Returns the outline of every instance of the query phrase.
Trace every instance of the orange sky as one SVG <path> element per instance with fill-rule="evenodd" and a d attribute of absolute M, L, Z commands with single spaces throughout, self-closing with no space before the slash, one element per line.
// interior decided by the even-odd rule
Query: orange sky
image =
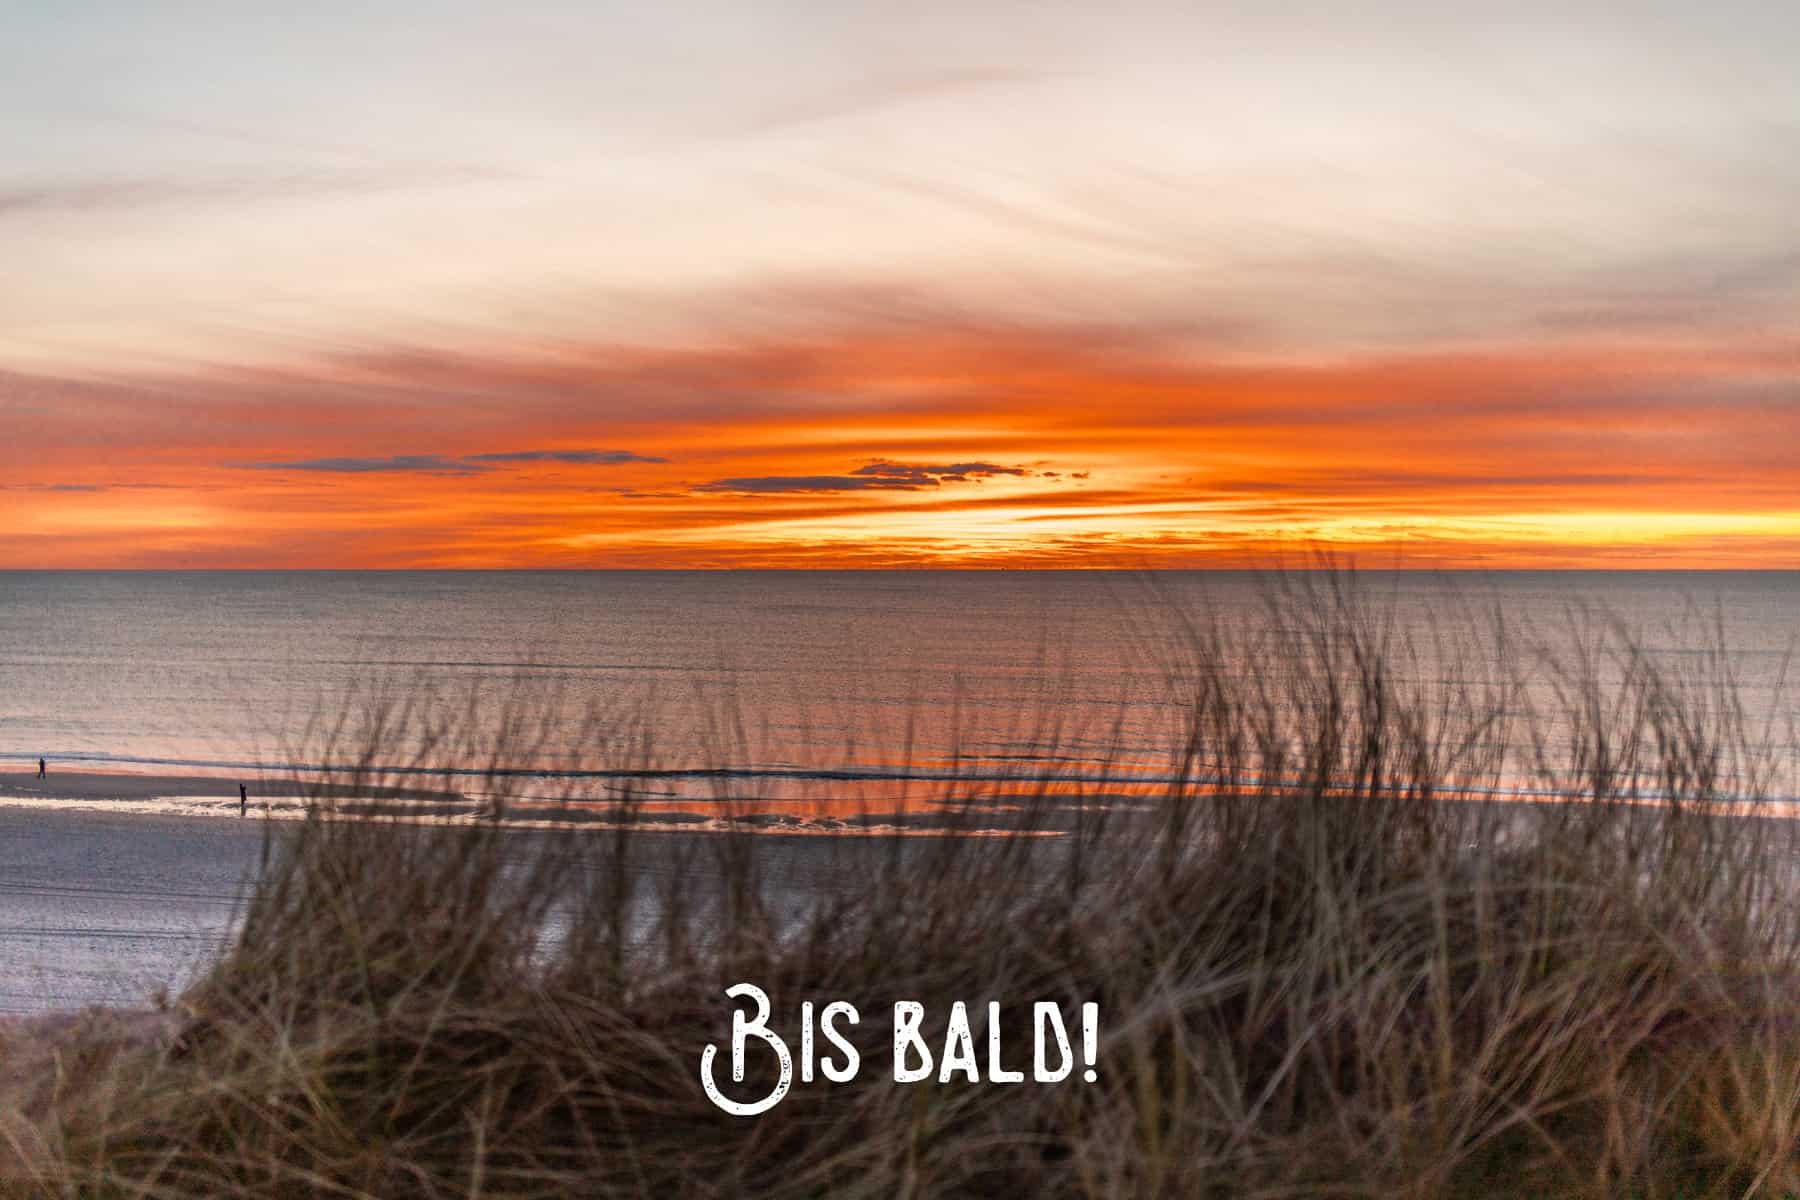
<path fill-rule="evenodd" d="M 13 5 L 0 77 L 0 551 L 10 567 L 249 567 L 894 565 L 1209 566 L 1322 548 L 1418 566 L 1800 567 L 1800 254 L 1797 247 L 1800 5 L 1530 0 L 1472 7 L 1417 0 L 1298 6 L 1147 0 L 1062 6 L 1025 0 L 642 5 L 310 1 L 302 5 Z"/>
<path fill-rule="evenodd" d="M 1796 567 L 1800 549 L 1800 342 L 1563 341 L 1466 351 L 1264 360 L 1101 330 L 890 321 L 680 348 L 546 339 L 447 352 L 424 345 L 296 357 L 285 365 L 0 376 L 0 412 L 11 429 L 0 506 L 10 567 L 1208 566 L 1241 564 L 1316 546 L 1353 551 L 1368 563 L 1446 566 Z"/>

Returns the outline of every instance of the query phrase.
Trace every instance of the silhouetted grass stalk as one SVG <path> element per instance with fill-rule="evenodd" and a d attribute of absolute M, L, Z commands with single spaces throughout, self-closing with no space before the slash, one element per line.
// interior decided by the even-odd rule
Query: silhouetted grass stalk
<path fill-rule="evenodd" d="M 1672 674 L 1605 620 L 1578 621 L 1572 652 L 1546 663 L 1498 620 L 1479 654 L 1446 637 L 1421 648 L 1341 573 L 1277 578 L 1258 632 L 1178 612 L 1163 661 L 1190 714 L 1165 790 L 1148 809 L 1066 810 L 1070 789 L 1048 780 L 1010 838 L 852 836 L 795 843 L 754 833 L 667 834 L 640 829 L 628 794 L 609 827 L 520 834 L 496 819 L 452 826 L 344 819 L 322 804 L 270 858 L 231 950 L 183 1002 L 191 1017 L 174 1045 L 90 1066 L 10 1122 L 19 1191 L 108 1195 L 746 1195 L 1769 1196 L 1800 1189 L 1800 953 L 1787 822 L 1775 820 L 1765 793 L 1784 766 L 1777 732 L 1750 727 L 1722 652 L 1695 656 Z M 1029 1002 L 1100 1003 L 1102 1040 L 1096 1084 L 893 1084 L 887 1013 L 900 998 L 924 1001 L 940 1032 L 951 1001 L 1002 1002 L 1011 1047 L 1026 1045 Z M 806 1001 L 852 1000 L 863 1067 L 854 1083 L 802 1085 L 761 1118 L 732 1119 L 704 1099 L 696 1072 L 702 1047 L 730 1031 L 724 987 L 745 979 L 771 994 L 780 1026 Z M 497 817 L 519 782 L 499 769 L 538 736 L 529 705 L 451 709 L 402 690 L 374 696 L 355 732 L 359 780 L 380 784 L 402 744 L 415 764 L 489 762 Z M 655 712 L 597 712 L 588 734 L 614 765 L 654 762 Z M 987 824 L 978 788 L 950 782 L 935 799 L 944 811 Z M 1488 801 L 1523 780 L 1545 795 L 1531 804 Z M 721 762 L 745 735 L 727 720 L 718 726 Z"/>

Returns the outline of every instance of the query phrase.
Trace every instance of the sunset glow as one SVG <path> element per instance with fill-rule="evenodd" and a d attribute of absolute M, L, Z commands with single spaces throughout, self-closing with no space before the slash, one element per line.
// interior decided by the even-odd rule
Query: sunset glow
<path fill-rule="evenodd" d="M 315 13 L 268 31 L 236 13 L 91 18 L 82 8 L 14 19 L 0 103 L 0 529 L 11 566 L 68 567 L 1226 566 L 1319 546 L 1420 566 L 1766 567 L 1800 562 L 1800 261 L 1793 252 L 1795 79 L 1788 9 L 1717 17 L 1660 5 L 1630 21 L 1527 4 L 1504 23 L 1453 22 L 1393 0 L 1414 34 L 1369 45 L 1350 15 L 1302 29 L 1243 10 L 1093 14 L 923 5 L 905 37 L 883 41 L 868 14 L 796 4 L 752 23 L 662 13 L 623 33 L 574 5 L 523 28 L 477 6 L 372 30 Z"/>

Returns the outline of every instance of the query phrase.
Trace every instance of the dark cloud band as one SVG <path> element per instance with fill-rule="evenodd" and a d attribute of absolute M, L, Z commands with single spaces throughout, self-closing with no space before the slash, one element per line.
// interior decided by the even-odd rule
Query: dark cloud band
<path fill-rule="evenodd" d="M 378 473 L 405 473 L 465 475 L 490 471 L 501 465 L 536 463 L 553 463 L 579 465 L 619 465 L 631 463 L 664 463 L 666 459 L 617 450 L 539 450 L 479 454 L 453 458 L 435 454 L 396 455 L 381 457 L 327 457 L 301 460 L 247 464 L 253 469 L 355 474 Z"/>
<path fill-rule="evenodd" d="M 809 493 L 875 491 L 920 491 L 950 483 L 971 482 L 994 476 L 1024 476 L 1030 473 L 1023 468 L 980 462 L 941 465 L 877 462 L 858 468 L 849 475 L 771 476 L 726 478 L 698 485 L 693 489 L 700 492 L 773 493 Z"/>
<path fill-rule="evenodd" d="M 474 463 L 512 463 L 547 462 L 582 465 L 617 465 L 631 463 L 665 463 L 668 459 L 652 456 L 646 456 L 619 450 L 539 450 L 473 455 L 465 456 L 463 461 Z"/>
<path fill-rule="evenodd" d="M 331 457 L 301 460 L 250 464 L 253 469 L 299 471 L 348 474 L 388 473 L 475 474 L 491 468 L 437 455 L 395 455 L 384 457 Z"/>

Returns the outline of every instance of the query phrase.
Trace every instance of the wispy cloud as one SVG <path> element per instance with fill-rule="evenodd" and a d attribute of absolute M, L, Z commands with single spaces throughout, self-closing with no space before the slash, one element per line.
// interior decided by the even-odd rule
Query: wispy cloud
<path fill-rule="evenodd" d="M 1026 469 L 983 462 L 968 462 L 944 465 L 913 464 L 883 461 L 862 466 L 853 473 L 857 476 L 871 476 L 933 485 L 943 482 L 960 482 L 991 476 L 1023 476 L 1029 473 Z"/>
<path fill-rule="evenodd" d="M 290 198 L 305 196 L 355 195 L 500 181 L 515 178 L 514 173 L 476 166 L 426 167 L 410 166 L 310 167 L 268 172 L 207 173 L 190 176 L 96 176 L 55 179 L 0 188 L 0 216 L 19 214 L 81 212 Z"/>
<path fill-rule="evenodd" d="M 693 490 L 699 492 L 746 493 L 815 493 L 826 492 L 919 490 L 920 484 L 870 477 L 816 475 L 812 476 L 768 476 L 727 478 L 696 485 Z"/>
<path fill-rule="evenodd" d="M 434 454 L 421 455 L 396 455 L 384 457 L 332 457 L 280 462 L 267 462 L 248 464 L 252 469 L 302 471 L 347 474 L 359 474 L 401 472 L 445 475 L 450 474 L 476 474 L 492 468 Z"/>
<path fill-rule="evenodd" d="M 616 465 L 632 463 L 666 463 L 667 459 L 660 457 L 640 455 L 632 452 L 619 450 L 537 450 L 466 455 L 462 461 L 473 463 L 532 463 L 545 462 L 580 465 Z"/>
<path fill-rule="evenodd" d="M 252 469 L 277 471 L 282 470 L 350 474 L 389 473 L 418 473 L 444 475 L 466 475 L 492 471 L 504 466 L 541 463 L 608 466 L 635 463 L 659 464 L 668 460 L 621 450 L 535 450 L 529 451 L 495 452 L 452 457 L 439 454 L 404 454 L 381 457 L 327 457 L 288 461 L 274 461 L 245 464 Z"/>
<path fill-rule="evenodd" d="M 809 493 L 871 491 L 921 491 L 948 483 L 970 482 L 993 476 L 1023 476 L 1029 474 L 1025 469 L 982 462 L 970 462 L 942 465 L 878 462 L 863 466 L 846 475 L 768 476 L 726 478 L 698 485 L 693 490 L 699 492 L 750 493 Z"/>
<path fill-rule="evenodd" d="M 1061 72 L 998 65 L 994 66 L 929 70 L 898 75 L 861 75 L 856 82 L 837 89 L 800 96 L 739 114 L 713 131 L 715 136 L 736 137 L 785 131 L 792 128 L 853 117 L 914 102 L 1003 87 L 1048 82 L 1064 77 Z"/>
<path fill-rule="evenodd" d="M 52 483 L 35 482 L 18 484 L 0 484 L 0 490 L 7 490 L 46 493 L 96 493 L 120 491 L 187 490 L 181 485 L 143 482 L 127 483 L 72 483 L 68 482 Z"/>
<path fill-rule="evenodd" d="M 1775 558 L 1797 544 L 1794 389 L 1800 357 L 1791 339 L 1649 343 L 1569 340 L 1458 352 L 1289 362 L 1175 352 L 1156 340 L 1079 327 L 977 327 L 952 320 L 856 330 L 829 327 L 720 345 L 639 347 L 569 342 L 538 349 L 381 347 L 279 369 L 91 380 L 0 374 L 0 459 L 9 528 L 113 529 L 119 560 L 148 554 L 135 521 L 164 512 L 173 531 L 205 518 L 210 539 L 242 546 L 244 564 L 701 565 L 850 561 L 1193 564 L 1287 537 L 1354 549 L 1380 539 L 1430 540 L 1438 563 L 1531 563 L 1624 545 L 1657 564 L 1730 565 L 1721 529 Z M 115 498 L 27 493 L 26 483 L 111 483 L 180 477 L 189 494 Z M 74 545 L 59 561 L 105 562 Z"/>

